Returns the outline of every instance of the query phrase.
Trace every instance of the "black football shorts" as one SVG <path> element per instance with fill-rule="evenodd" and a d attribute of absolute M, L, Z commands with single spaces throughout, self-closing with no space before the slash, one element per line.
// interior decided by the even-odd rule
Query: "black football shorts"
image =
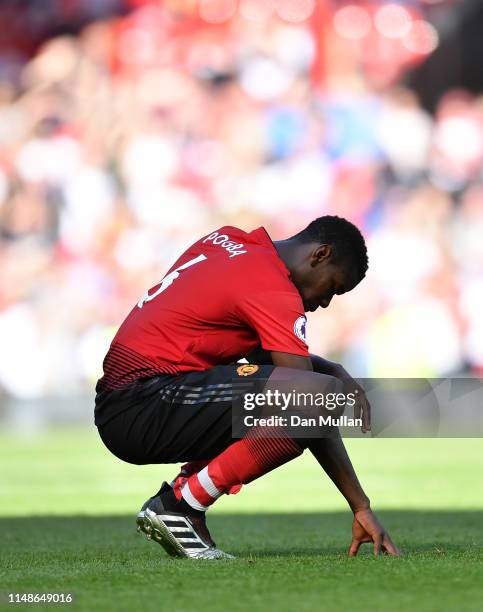
<path fill-rule="evenodd" d="M 274 365 L 260 365 L 256 367 L 248 366 L 241 370 L 241 364 L 217 366 L 205 371 L 184 373 L 176 376 L 164 375 L 138 381 L 130 386 L 122 389 L 101 391 L 96 394 L 95 421 L 101 438 L 106 446 L 115 456 L 129 463 L 140 464 L 175 463 L 199 460 L 208 460 L 216 456 L 237 439 L 232 437 L 232 420 L 233 380 L 240 380 L 240 375 L 252 379 L 268 379 L 274 369 Z"/>

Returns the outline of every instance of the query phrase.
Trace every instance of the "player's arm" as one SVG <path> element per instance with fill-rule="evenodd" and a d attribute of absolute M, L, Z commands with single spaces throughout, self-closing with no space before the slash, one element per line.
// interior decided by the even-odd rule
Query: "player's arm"
<path fill-rule="evenodd" d="M 310 369 L 316 372 L 338 377 L 338 374 L 341 374 L 343 369 L 341 365 L 335 362 L 330 361 L 314 354 L 310 354 L 311 367 Z M 285 360 L 284 355 L 289 355 L 286 353 L 278 353 L 266 350 L 259 346 L 250 353 L 246 358 L 249 363 L 258 364 L 271 364 L 279 366 L 281 363 L 275 363 L 274 360 L 273 355 L 278 355 L 277 359 L 281 360 Z M 290 355 L 290 357 L 299 357 L 295 355 Z M 293 367 L 285 365 L 281 367 Z M 306 368 L 297 368 L 300 369 L 308 369 Z"/>
<path fill-rule="evenodd" d="M 310 358 L 312 362 L 314 372 L 330 375 L 339 378 L 339 375 L 344 368 L 339 364 L 326 359 L 314 354 L 310 354 Z"/>
<path fill-rule="evenodd" d="M 355 556 L 363 542 L 372 542 L 374 547 L 374 554 L 377 555 L 383 552 L 393 555 L 400 555 L 399 551 L 393 543 L 389 535 L 370 508 L 370 500 L 362 488 L 341 438 L 318 438 L 311 441 L 308 447 L 321 466 L 337 487 L 348 503 L 354 514 L 352 530 L 352 541 L 349 550 L 349 556 Z M 287 353 L 270 351 L 271 362 L 276 366 L 293 368 L 303 370 L 314 370 L 312 358 Z M 316 365 L 322 365 L 319 360 Z M 335 375 L 331 370 L 330 374 Z"/>
<path fill-rule="evenodd" d="M 370 508 L 370 501 L 361 486 L 341 438 L 320 438 L 311 440 L 308 447 L 321 466 L 334 483 L 345 498 L 354 514 L 352 530 L 352 541 L 349 550 L 349 556 L 355 556 L 363 542 L 372 542 L 374 546 L 374 552 L 377 556 L 381 551 L 393 555 L 400 554 L 386 531 Z M 255 358 L 260 363 L 271 363 L 277 366 L 310 371 L 332 363 L 319 358 L 314 365 L 312 357 L 306 357 L 288 353 L 272 351 L 268 352 L 260 348 L 249 356 L 248 360 L 253 363 Z M 331 375 L 335 375 L 334 369 L 330 369 L 323 372 Z"/>
<path fill-rule="evenodd" d="M 313 455 L 347 501 L 354 514 L 352 530 L 352 541 L 349 550 L 349 556 L 355 556 L 361 544 L 367 542 L 372 542 L 374 547 L 374 554 L 378 555 L 381 551 L 393 555 L 400 555 L 399 551 L 392 541 L 389 535 L 370 508 L 370 501 L 361 486 L 341 438 L 337 438 L 319 438 L 310 441 L 309 448 Z"/>
<path fill-rule="evenodd" d="M 296 369 L 308 371 L 313 371 L 312 363 L 309 357 L 288 353 L 274 351 L 270 351 L 270 362 L 274 365 L 278 367 L 283 367 Z"/>
<path fill-rule="evenodd" d="M 362 543 L 372 542 L 374 547 L 374 555 L 383 552 L 393 555 L 400 555 L 399 551 L 384 528 L 370 508 L 370 501 L 359 481 L 341 438 L 318 438 L 310 441 L 309 448 L 316 459 L 347 501 L 354 514 L 352 529 L 352 540 L 349 550 L 350 557 L 356 555 Z M 272 363 L 277 366 L 293 368 L 303 370 L 314 370 L 329 374 L 333 376 L 339 372 L 332 367 L 338 365 L 318 357 L 314 362 L 313 356 L 307 357 L 287 353 L 271 351 L 268 356 L 264 350 L 259 348 L 257 357 L 264 363 Z"/>

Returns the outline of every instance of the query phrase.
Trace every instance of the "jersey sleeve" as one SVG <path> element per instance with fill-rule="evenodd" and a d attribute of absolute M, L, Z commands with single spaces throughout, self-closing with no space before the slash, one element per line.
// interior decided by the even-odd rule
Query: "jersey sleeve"
<path fill-rule="evenodd" d="M 238 305 L 238 313 L 240 318 L 258 333 L 262 348 L 266 350 L 282 352 L 304 356 L 309 356 L 308 347 L 305 340 L 305 333 L 306 319 L 300 298 L 290 291 L 282 290 L 272 290 L 268 289 L 244 296 Z"/>

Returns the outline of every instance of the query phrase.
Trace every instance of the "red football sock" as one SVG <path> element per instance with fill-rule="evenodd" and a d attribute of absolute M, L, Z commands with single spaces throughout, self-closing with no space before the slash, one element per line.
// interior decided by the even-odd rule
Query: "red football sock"
<path fill-rule="evenodd" d="M 189 477 L 181 490 L 182 496 L 189 505 L 198 510 L 205 510 L 221 495 L 236 485 L 246 484 L 267 473 L 302 454 L 303 450 L 293 439 L 285 436 L 281 430 L 274 429 L 270 431 L 271 438 L 261 437 L 261 433 L 252 428 L 246 437 L 232 444 L 199 472 Z M 264 436 L 269 432 L 264 428 Z"/>

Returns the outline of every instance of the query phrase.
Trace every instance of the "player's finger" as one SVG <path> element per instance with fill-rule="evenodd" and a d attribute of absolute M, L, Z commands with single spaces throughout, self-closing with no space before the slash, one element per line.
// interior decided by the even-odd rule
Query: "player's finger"
<path fill-rule="evenodd" d="M 401 555 L 401 551 L 395 546 L 390 537 L 386 532 L 384 535 L 383 542 L 383 546 L 388 555 L 399 556 Z"/>
<path fill-rule="evenodd" d="M 358 396 L 357 400 L 354 405 L 354 418 L 359 419 L 363 419 L 363 398 Z"/>
<path fill-rule="evenodd" d="M 360 395 L 354 405 L 354 418 L 356 419 L 360 419 L 362 420 L 362 424 L 361 428 L 363 431 L 364 425 L 364 419 L 363 415 L 364 411 L 363 404 L 363 399 Z"/>
<path fill-rule="evenodd" d="M 359 549 L 361 544 L 360 540 L 353 539 L 350 547 L 348 552 L 348 556 L 352 557 L 357 555 Z"/>
<path fill-rule="evenodd" d="M 371 427 L 371 406 L 369 402 L 366 397 L 367 410 L 366 411 L 366 427 L 367 431 L 370 431 Z"/>
<path fill-rule="evenodd" d="M 373 539 L 374 543 L 374 555 L 378 556 L 380 554 L 382 546 L 383 537 L 382 533 L 377 532 Z"/>
<path fill-rule="evenodd" d="M 358 403 L 359 405 L 359 413 L 358 418 L 362 418 L 362 424 L 361 429 L 364 434 L 371 429 L 370 414 L 370 405 L 365 396 L 361 396 Z"/>
<path fill-rule="evenodd" d="M 361 409 L 359 417 L 362 421 L 361 429 L 362 433 L 366 433 L 366 405 L 365 398 L 361 397 L 359 401 L 360 401 Z"/>

